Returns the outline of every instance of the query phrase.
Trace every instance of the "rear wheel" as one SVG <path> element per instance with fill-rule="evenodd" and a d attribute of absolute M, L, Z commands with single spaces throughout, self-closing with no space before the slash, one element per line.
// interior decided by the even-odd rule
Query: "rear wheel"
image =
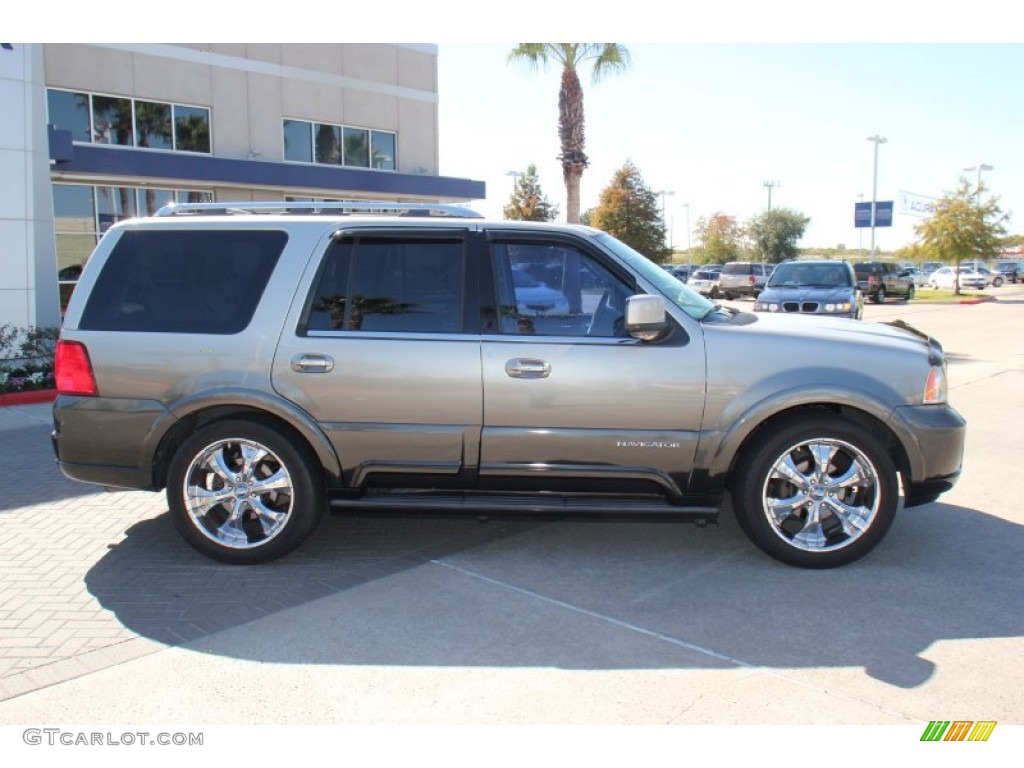
<path fill-rule="evenodd" d="M 860 426 L 836 415 L 799 416 L 780 423 L 756 438 L 744 451 L 732 487 L 734 508 L 742 528 L 760 549 L 786 564 L 809 568 L 831 568 L 862 558 L 881 541 L 894 519 L 898 502 L 898 477 L 893 461 L 876 438 Z"/>
<path fill-rule="evenodd" d="M 885 300 L 887 295 L 884 286 L 878 289 L 873 298 L 874 303 L 879 304 L 883 303 Z"/>
<path fill-rule="evenodd" d="M 264 424 L 245 420 L 230 420 L 211 424 L 192 435 L 177 450 L 169 466 L 167 497 L 174 523 L 185 540 L 196 549 L 209 557 L 232 564 L 254 564 L 273 560 L 294 549 L 314 528 L 327 502 L 318 463 L 303 443 Z"/>
<path fill-rule="evenodd" d="M 913 300 L 915 296 L 915 287 L 912 285 L 910 285 L 908 291 L 906 298 L 907 301 Z"/>

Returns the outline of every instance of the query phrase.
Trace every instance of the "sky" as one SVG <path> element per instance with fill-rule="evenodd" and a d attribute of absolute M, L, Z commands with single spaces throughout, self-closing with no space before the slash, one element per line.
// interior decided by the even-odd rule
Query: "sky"
<path fill-rule="evenodd" d="M 599 194 L 625 162 L 632 161 L 651 190 L 673 192 L 662 197 L 673 244 L 684 248 L 699 219 L 723 212 L 742 223 L 766 211 L 771 181 L 771 208 L 789 208 L 811 218 L 800 246 L 869 248 L 871 230 L 854 228 L 854 203 L 872 200 L 876 134 L 888 140 L 878 148 L 877 201 L 895 201 L 893 227 L 875 229 L 876 246 L 886 251 L 913 243 L 919 216 L 901 212 L 901 193 L 937 198 L 956 188 L 962 176 L 977 184 L 978 173 L 964 169 L 988 164 L 981 182 L 1010 215 L 1009 232 L 1024 233 L 1024 45 L 1008 43 L 731 42 L 635 43 L 623 37 L 632 57 L 631 69 L 593 84 L 585 73 L 586 151 L 590 159 L 581 187 L 582 210 L 597 205 Z M 541 186 L 565 219 L 565 193 L 558 156 L 557 114 L 558 68 L 538 72 L 506 60 L 515 43 L 439 43 L 440 174 L 486 181 L 487 199 L 473 205 L 484 214 L 500 216 L 515 181 L 508 173 L 536 164 Z"/>
<path fill-rule="evenodd" d="M 582 179 L 582 209 L 593 207 L 616 170 L 630 160 L 653 191 L 664 191 L 665 218 L 674 245 L 685 248 L 700 218 L 724 212 L 742 223 L 767 210 L 770 181 L 772 208 L 787 207 L 810 218 L 801 247 L 869 247 L 870 230 L 853 227 L 855 203 L 873 198 L 875 144 L 866 137 L 882 135 L 888 142 L 878 146 L 877 200 L 896 202 L 893 227 L 875 229 L 876 246 L 887 251 L 913 243 L 919 217 L 900 212 L 901 192 L 936 198 L 956 188 L 962 175 L 978 182 L 965 168 L 989 165 L 981 180 L 1010 217 L 1008 231 L 1024 234 L 1024 32 L 1006 0 L 860 0 L 843 4 L 812 0 L 716 0 L 712 3 L 669 3 L 664 0 L 550 0 L 525 6 L 485 0 L 396 0 L 352 14 L 333 0 L 305 0 L 302 13 L 253 14 L 238 0 L 203 6 L 202 38 L 226 42 L 429 42 L 438 45 L 439 172 L 486 182 L 487 198 L 471 206 L 498 217 L 514 186 L 511 172 L 536 164 L 542 188 L 565 216 L 564 184 L 557 158 L 558 69 L 538 72 L 506 62 L 515 40 L 613 38 L 630 49 L 633 67 L 594 85 L 584 74 L 588 167 Z M 16 41 L 70 42 L 101 39 L 146 42 L 195 39 L 197 22 L 194 14 L 160 13 L 158 25 L 144 11 L 108 16 L 72 0 L 55 0 L 10 19 L 7 36 Z"/>

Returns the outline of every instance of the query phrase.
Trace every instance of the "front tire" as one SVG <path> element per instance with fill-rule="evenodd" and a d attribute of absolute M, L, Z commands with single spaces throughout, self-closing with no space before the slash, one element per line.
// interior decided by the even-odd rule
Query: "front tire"
<path fill-rule="evenodd" d="M 209 424 L 185 440 L 175 453 L 170 463 L 166 493 L 172 518 L 179 532 L 191 546 L 211 558 L 231 564 L 253 564 L 267 562 L 290 552 L 313 530 L 326 505 L 326 496 L 318 462 L 304 443 L 263 423 L 246 420 L 228 420 Z"/>
<path fill-rule="evenodd" d="M 857 424 L 831 414 L 797 416 L 774 425 L 755 438 L 743 452 L 732 485 L 733 506 L 741 527 L 758 548 L 781 562 L 804 568 L 830 568 L 850 563 L 864 556 L 880 542 L 893 522 L 898 504 L 898 476 L 893 460 L 875 437 Z"/>
<path fill-rule="evenodd" d="M 914 299 L 915 295 L 915 288 L 912 284 L 909 288 L 905 301 L 910 301 Z"/>

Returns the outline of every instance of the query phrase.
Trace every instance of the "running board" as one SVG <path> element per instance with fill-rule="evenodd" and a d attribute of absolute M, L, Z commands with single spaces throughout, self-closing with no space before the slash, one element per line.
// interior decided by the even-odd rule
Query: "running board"
<path fill-rule="evenodd" d="M 462 494 L 421 492 L 372 493 L 358 497 L 337 497 L 330 500 L 333 512 L 378 510 L 405 511 L 416 510 L 483 515 L 494 514 L 512 514 L 575 516 L 664 516 L 706 522 L 717 518 L 720 510 L 714 506 L 681 506 L 653 497 L 587 496 L 547 494 L 542 495 L 518 494 Z"/>

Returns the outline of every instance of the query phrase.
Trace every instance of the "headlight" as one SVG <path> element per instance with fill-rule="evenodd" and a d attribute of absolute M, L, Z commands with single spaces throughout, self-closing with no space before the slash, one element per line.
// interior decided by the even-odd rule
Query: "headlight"
<path fill-rule="evenodd" d="M 851 304 L 848 302 L 841 302 L 839 303 L 829 303 L 825 304 L 825 311 L 829 313 L 845 313 L 851 311 Z"/>
<path fill-rule="evenodd" d="M 925 386 L 923 400 L 924 404 L 941 404 L 946 402 L 948 397 L 948 386 L 945 367 L 945 362 L 940 366 L 932 366 L 929 371 Z"/>
<path fill-rule="evenodd" d="M 779 305 L 776 303 L 771 303 L 755 302 L 755 311 L 762 311 L 775 312 L 779 311 Z"/>

